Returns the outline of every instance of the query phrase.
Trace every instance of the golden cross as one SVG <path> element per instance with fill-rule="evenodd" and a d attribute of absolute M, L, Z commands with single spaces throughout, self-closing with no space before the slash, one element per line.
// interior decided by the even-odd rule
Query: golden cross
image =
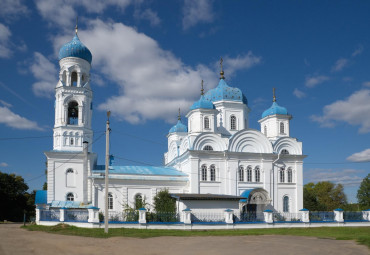
<path fill-rule="evenodd" d="M 202 79 L 201 84 L 201 95 L 204 95 L 203 80 Z"/>

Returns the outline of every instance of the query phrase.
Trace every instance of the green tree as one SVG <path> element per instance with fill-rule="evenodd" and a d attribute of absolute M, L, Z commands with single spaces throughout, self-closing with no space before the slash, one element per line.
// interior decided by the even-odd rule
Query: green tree
<path fill-rule="evenodd" d="M 155 197 L 154 198 L 154 208 L 156 212 L 165 212 L 169 213 L 171 212 L 175 213 L 176 211 L 176 200 L 172 197 L 171 196 L 167 188 L 163 190 L 159 191 Z"/>
<path fill-rule="evenodd" d="M 25 185 L 24 179 L 20 176 L 13 174 L 4 173 L 0 172 L 0 221 L 6 220 L 15 221 L 22 221 L 24 213 L 28 209 L 27 202 L 29 198 L 27 193 L 28 187 L 26 183 Z"/>
<path fill-rule="evenodd" d="M 360 205 L 361 209 L 370 209 L 370 174 L 368 174 L 363 180 L 357 192 L 357 196 L 358 202 Z"/>
<path fill-rule="evenodd" d="M 343 184 L 334 184 L 327 181 L 315 183 L 309 183 L 304 186 L 304 207 L 312 211 L 330 211 L 340 207 L 346 206 L 347 202 L 346 196 L 343 190 Z"/>

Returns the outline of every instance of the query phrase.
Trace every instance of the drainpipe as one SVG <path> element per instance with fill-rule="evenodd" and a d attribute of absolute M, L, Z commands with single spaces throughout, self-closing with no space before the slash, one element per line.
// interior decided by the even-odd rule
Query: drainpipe
<path fill-rule="evenodd" d="M 272 199 L 272 203 L 275 208 L 274 198 L 275 194 L 275 187 L 274 189 L 275 185 L 274 170 L 274 166 L 277 161 L 279 161 L 280 157 L 281 154 L 279 152 L 277 159 L 272 162 L 272 168 L 273 166 L 272 171 L 272 192 L 273 194 Z"/>
<path fill-rule="evenodd" d="M 85 141 L 83 143 L 83 172 L 84 180 L 83 199 L 83 203 L 86 205 L 89 199 L 89 192 L 90 180 L 88 180 L 88 143 L 89 142 Z"/>

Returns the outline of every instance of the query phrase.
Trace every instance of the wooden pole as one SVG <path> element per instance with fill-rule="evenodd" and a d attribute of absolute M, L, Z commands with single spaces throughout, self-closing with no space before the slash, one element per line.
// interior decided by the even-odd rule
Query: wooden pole
<path fill-rule="evenodd" d="M 108 222 L 109 218 L 108 205 L 108 190 L 109 182 L 108 178 L 109 172 L 109 139 L 110 129 L 109 124 L 110 111 L 107 112 L 106 132 L 106 151 L 105 170 L 105 214 L 104 218 L 105 228 L 105 233 L 108 233 Z"/>

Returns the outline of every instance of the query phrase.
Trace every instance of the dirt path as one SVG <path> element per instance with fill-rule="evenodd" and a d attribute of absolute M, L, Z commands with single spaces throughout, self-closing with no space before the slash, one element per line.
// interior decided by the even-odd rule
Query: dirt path
<path fill-rule="evenodd" d="M 355 241 L 341 241 L 308 237 L 286 236 L 230 236 L 216 237 L 212 236 L 208 237 L 159 237 L 146 239 L 119 237 L 104 239 L 59 235 L 40 232 L 33 232 L 21 229 L 19 224 L 0 224 L 0 255 L 47 254 L 53 255 L 66 254 L 70 255 L 79 254 L 106 254 L 113 255 L 118 254 L 122 255 L 135 254 L 135 255 L 144 254 L 150 255 L 159 254 L 163 255 L 170 254 L 190 255 L 197 254 L 227 255 L 234 254 L 327 254 L 354 254 L 358 255 L 365 254 L 370 254 L 368 248 L 362 245 L 357 245 Z"/>

